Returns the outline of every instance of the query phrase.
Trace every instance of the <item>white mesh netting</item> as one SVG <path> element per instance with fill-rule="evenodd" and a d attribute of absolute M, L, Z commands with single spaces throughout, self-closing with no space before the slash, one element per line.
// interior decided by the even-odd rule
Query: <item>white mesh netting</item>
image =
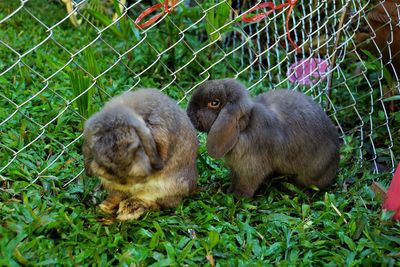
<path fill-rule="evenodd" d="M 144 87 L 158 88 L 176 100 L 184 107 L 193 89 L 200 83 L 208 79 L 235 77 L 247 85 L 252 95 L 278 87 L 299 90 L 314 97 L 327 111 L 338 128 L 344 146 L 343 167 L 362 164 L 366 171 L 391 173 L 395 170 L 400 149 L 399 135 L 400 127 L 399 96 L 400 52 L 400 4 L 396 1 L 336 0 L 301 0 L 289 2 L 273 0 L 266 7 L 244 14 L 251 8 L 267 1 L 231 1 L 225 0 L 191 1 L 169 1 L 169 6 L 158 20 L 143 28 L 135 28 L 135 21 L 148 7 L 156 5 L 159 1 L 115 1 L 105 0 L 45 1 L 33 0 L 7 1 L 0 2 L 0 177 L 3 181 L 2 191 L 18 192 L 43 180 L 53 180 L 66 187 L 84 172 L 81 152 L 82 124 L 87 116 L 100 108 L 107 99 L 124 91 Z M 158 9 L 143 18 L 141 24 L 164 9 L 161 3 Z M 274 6 L 278 8 L 273 12 L 266 12 Z M 125 7 L 119 13 L 118 6 Z"/>

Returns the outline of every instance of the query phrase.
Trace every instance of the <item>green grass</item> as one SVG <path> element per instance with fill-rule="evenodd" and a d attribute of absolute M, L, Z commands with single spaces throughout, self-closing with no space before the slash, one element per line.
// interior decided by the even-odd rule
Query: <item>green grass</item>
<path fill-rule="evenodd" d="M 107 266 L 112 264 L 144 266 L 197 265 L 211 265 L 207 257 L 212 256 L 218 266 L 262 266 L 266 264 L 295 265 L 323 265 L 329 263 L 334 266 L 380 265 L 389 266 L 397 265 L 400 251 L 400 225 L 382 217 L 379 203 L 368 185 L 376 176 L 363 174 L 364 170 L 356 166 L 351 170 L 341 170 L 337 184 L 325 193 L 304 193 L 287 182 L 277 181 L 265 185 L 258 196 L 251 200 L 238 200 L 224 193 L 227 183 L 226 172 L 222 167 L 215 165 L 202 171 L 199 183 L 202 190 L 186 200 L 176 209 L 147 213 L 142 220 L 131 222 L 120 222 L 104 219 L 96 205 L 104 197 L 102 190 L 95 189 L 98 180 L 83 177 L 66 188 L 57 187 L 53 179 L 43 179 L 15 198 L 3 194 L 0 209 L 2 220 L 0 228 L 0 265 L 16 266 L 27 263 L 38 265 L 98 265 Z M 347 190 L 341 185 L 347 181 Z M 336 212 L 333 205 L 339 210 L 341 215 Z"/>
<path fill-rule="evenodd" d="M 0 174 L 0 266 L 42 265 L 61 266 L 83 265 L 162 266 L 263 266 L 271 265 L 292 266 L 400 266 L 400 223 L 389 220 L 390 214 L 381 212 L 381 201 L 369 187 L 374 180 L 387 187 L 390 180 L 390 157 L 386 119 L 379 102 L 374 102 L 372 113 L 367 81 L 364 77 L 352 77 L 351 66 L 358 62 L 350 56 L 346 80 L 339 80 L 333 88 L 334 104 L 339 109 L 335 115 L 345 129 L 347 144 L 342 146 L 340 171 L 336 182 L 327 192 L 301 191 L 282 177 L 267 181 L 253 199 L 237 200 L 225 192 L 229 185 L 229 174 L 221 161 L 213 160 L 206 155 L 204 135 L 200 136 L 198 167 L 199 172 L 198 191 L 174 209 L 150 212 L 138 221 L 118 222 L 102 214 L 96 206 L 105 198 L 105 191 L 100 188 L 98 179 L 79 175 L 83 167 L 80 136 L 83 117 L 100 108 L 108 98 L 131 88 L 144 87 L 161 88 L 171 83 L 163 92 L 186 105 L 185 91 L 207 77 L 207 73 L 201 75 L 204 66 L 209 66 L 224 56 L 219 43 L 202 53 L 173 78 L 169 69 L 177 70 L 191 59 L 193 54 L 188 45 L 195 51 L 210 43 L 204 28 L 195 27 L 185 33 L 185 42 L 180 42 L 147 71 L 137 76 L 158 58 L 158 54 L 180 39 L 177 27 L 183 29 L 201 17 L 199 8 L 185 9 L 180 6 L 165 21 L 147 33 L 147 40 L 153 40 L 150 44 L 135 30 L 124 32 L 123 39 L 117 36 L 118 25 L 104 32 L 101 39 L 90 45 L 90 56 L 86 50 L 76 55 L 66 68 L 61 69 L 71 58 L 69 53 L 75 53 L 96 38 L 97 34 L 92 27 L 75 28 L 67 21 L 54 28 L 50 39 L 23 58 L 21 62 L 0 78 L 0 123 L 16 111 L 15 105 L 22 105 L 14 115 L 0 127 L 0 168 L 10 163 Z M 0 39 L 20 53 L 24 53 L 48 36 L 48 32 L 25 11 L 21 11 L 0 26 Z M 50 1 L 45 4 L 38 0 L 30 0 L 25 6 L 48 26 L 54 25 L 65 16 L 63 6 Z M 70 102 L 78 93 L 74 94 L 69 77 L 70 71 L 77 71 L 89 79 L 102 73 L 89 97 Z M 210 69 L 209 73 L 213 78 L 232 77 L 241 67 L 240 50 Z M 365 127 L 364 145 L 359 152 L 361 137 L 357 127 L 359 120 L 351 105 L 352 101 L 348 92 L 340 87 L 346 82 L 357 102 L 357 109 L 366 125 L 372 122 L 372 129 Z M 18 60 L 18 56 L 0 43 L 0 73 Z M 359 156 L 370 159 L 373 152 L 368 133 L 373 135 L 378 164 L 385 172 L 373 175 L 370 161 L 358 162 Z M 0 1 L 0 20 L 21 4 L 17 1 Z M 399 132 L 400 116 L 398 111 L 390 117 L 389 124 L 393 138 Z M 370 67 L 367 77 L 372 86 L 377 86 L 377 71 Z M 255 94 L 273 86 L 273 81 L 260 83 L 251 93 Z M 396 138 L 392 149 L 398 161 L 400 145 Z M 121 54 L 141 42 L 138 46 L 120 59 L 116 51 Z M 239 78 L 245 82 L 249 71 L 245 71 Z M 137 8 L 129 15 L 133 18 L 138 14 Z M 47 83 L 42 80 L 57 72 Z M 372 92 L 374 100 L 379 98 L 378 92 Z M 311 93 L 316 95 L 323 85 Z M 109 69 L 118 60 L 117 64 Z"/>

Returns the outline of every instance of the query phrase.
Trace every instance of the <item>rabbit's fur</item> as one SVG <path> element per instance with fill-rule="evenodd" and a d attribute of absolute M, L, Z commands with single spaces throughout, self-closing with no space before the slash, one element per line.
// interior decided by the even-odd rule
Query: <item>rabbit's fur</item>
<path fill-rule="evenodd" d="M 197 173 L 195 162 L 198 144 L 196 133 L 187 115 L 167 96 L 155 89 L 142 89 L 134 92 L 127 92 L 110 100 L 101 111 L 93 115 L 85 124 L 83 149 L 85 170 L 89 176 L 96 175 L 100 177 L 103 185 L 109 193 L 109 197 L 100 204 L 100 208 L 105 212 L 117 214 L 117 219 L 126 220 L 139 218 L 145 210 L 177 206 L 183 197 L 193 191 L 196 185 Z"/>
<path fill-rule="evenodd" d="M 231 169 L 231 192 L 238 196 L 252 197 L 257 189 L 264 180 L 274 174 L 290 175 L 298 185 L 307 187 L 313 185 L 324 188 L 331 184 L 337 173 L 339 160 L 339 140 L 336 128 L 318 104 L 314 102 L 312 98 L 292 90 L 275 90 L 261 94 L 254 98 L 250 98 L 247 89 L 235 79 L 207 80 L 195 90 L 187 108 L 187 112 L 196 129 L 208 133 L 207 148 L 209 155 L 214 158 L 224 157 L 226 165 Z"/>

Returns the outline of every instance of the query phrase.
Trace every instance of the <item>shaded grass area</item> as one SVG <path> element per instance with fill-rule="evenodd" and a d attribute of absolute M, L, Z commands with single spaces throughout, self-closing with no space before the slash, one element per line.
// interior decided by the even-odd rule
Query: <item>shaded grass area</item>
<path fill-rule="evenodd" d="M 358 145 L 355 138 L 342 147 L 341 169 L 337 181 L 327 192 L 302 192 L 282 177 L 266 182 L 255 198 L 238 200 L 224 193 L 229 183 L 228 173 L 221 161 L 214 161 L 206 156 L 204 144 L 199 147 L 199 191 L 185 201 L 176 209 L 147 213 L 141 220 L 132 222 L 117 222 L 103 215 L 96 206 L 105 196 L 96 179 L 82 175 L 68 186 L 63 186 L 82 170 L 81 140 L 77 139 L 81 132 L 82 117 L 74 103 L 68 103 L 73 97 L 67 73 L 70 69 L 84 72 L 85 64 L 79 53 L 69 65 L 46 83 L 42 80 L 53 74 L 71 59 L 70 53 L 74 53 L 97 36 L 92 28 L 73 29 L 68 20 L 53 30 L 54 37 L 22 58 L 22 62 L 0 78 L 0 122 L 16 111 L 14 104 L 20 105 L 32 97 L 30 101 L 22 106 L 1 129 L 0 157 L 2 165 L 12 162 L 3 173 L 0 198 L 0 266 L 31 265 L 86 265 L 187 266 L 264 266 L 270 264 L 288 265 L 375 266 L 400 266 L 400 223 L 388 220 L 389 213 L 381 213 L 380 200 L 370 188 L 371 181 L 379 181 L 387 187 L 391 174 L 372 174 L 368 161 L 362 166 L 355 155 Z M 164 55 L 162 61 L 139 78 L 134 77 L 157 58 L 156 52 L 147 45 L 134 50 L 109 71 L 99 78 L 99 84 L 105 95 L 114 95 L 138 85 L 159 87 L 168 83 L 168 64 L 182 64 L 192 56 L 183 45 L 176 47 L 174 59 Z M 38 23 L 23 23 L 33 19 L 25 10 L 8 20 L 6 25 L 0 25 L 0 39 L 22 54 L 44 39 L 49 33 Z M 25 7 L 50 27 L 65 16 L 63 6 L 51 1 L 44 6 L 41 1 L 29 1 Z M 189 70 L 177 73 L 178 86 L 174 84 L 163 92 L 178 100 L 184 97 L 184 86 L 199 78 L 200 66 L 209 58 L 200 54 Z M 100 72 L 106 71 L 118 58 L 117 53 L 100 41 L 92 45 Z M 128 36 L 129 45 L 105 33 L 104 39 L 120 53 L 140 41 L 140 36 Z M 0 66 L 2 72 L 19 57 L 3 44 L 0 48 Z M 1 1 L 0 6 L 0 19 L 20 5 L 17 1 Z M 227 68 L 218 68 L 215 75 L 223 77 L 230 73 L 237 59 L 231 59 Z M 194 48 L 203 46 L 196 36 L 184 39 Z M 166 40 L 165 33 L 149 32 L 149 39 Z M 102 106 L 99 95 L 94 95 L 92 101 L 95 110 Z M 342 124 L 354 123 L 354 112 L 346 111 L 350 118 Z M 15 161 L 11 150 L 20 151 Z M 169 32 L 171 37 L 179 39 L 179 34 Z M 163 42 L 159 41 L 155 44 L 162 51 Z M 383 127 L 382 132 L 375 131 L 384 137 L 387 130 Z M 214 55 L 215 62 L 221 55 L 217 51 Z M 375 125 L 380 125 L 379 118 L 374 118 Z M 171 44 L 178 40 L 168 39 L 167 43 Z M 39 172 L 49 165 L 46 173 Z"/>

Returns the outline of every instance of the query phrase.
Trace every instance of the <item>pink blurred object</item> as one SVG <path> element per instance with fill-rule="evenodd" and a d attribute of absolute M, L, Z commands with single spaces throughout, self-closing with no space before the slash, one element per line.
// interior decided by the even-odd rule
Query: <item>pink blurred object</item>
<path fill-rule="evenodd" d="M 315 84 L 319 80 L 325 80 L 326 76 L 329 66 L 328 61 L 316 58 L 310 58 L 304 59 L 298 61 L 290 66 L 287 72 L 287 75 L 290 82 L 294 83 L 298 83 L 302 85 L 311 85 Z"/>
<path fill-rule="evenodd" d="M 400 164 L 399 164 L 394 175 L 389 187 L 386 195 L 386 199 L 383 205 L 383 209 L 391 210 L 396 212 L 393 217 L 394 220 L 400 220 Z"/>

